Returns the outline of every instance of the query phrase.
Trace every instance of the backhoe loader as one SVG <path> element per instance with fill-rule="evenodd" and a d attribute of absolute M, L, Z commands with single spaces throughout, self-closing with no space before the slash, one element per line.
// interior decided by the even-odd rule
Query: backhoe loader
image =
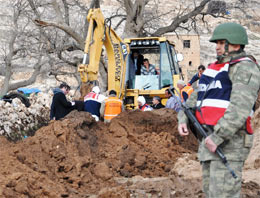
<path fill-rule="evenodd" d="M 183 58 L 181 54 L 176 53 L 174 44 L 169 42 L 165 37 L 128 38 L 123 40 L 119 37 L 111 27 L 107 25 L 107 21 L 105 19 L 100 8 L 90 9 L 87 18 L 89 22 L 89 28 L 85 43 L 83 63 L 79 65 L 78 70 L 80 74 L 82 83 L 97 84 L 99 65 L 103 45 L 105 46 L 108 59 L 108 65 L 107 69 L 108 75 L 108 90 L 114 89 L 118 94 L 118 98 L 122 99 L 127 109 L 133 109 L 138 107 L 137 99 L 139 95 L 143 95 L 149 104 L 152 100 L 152 96 L 160 96 L 163 100 L 164 103 L 166 100 L 164 94 L 166 89 L 172 86 L 176 87 L 176 83 L 180 77 L 180 69 L 178 63 Z M 149 59 L 149 62 L 155 66 L 157 72 L 153 75 L 142 75 L 131 72 L 135 66 L 132 57 L 134 52 L 138 52 L 143 58 Z"/>

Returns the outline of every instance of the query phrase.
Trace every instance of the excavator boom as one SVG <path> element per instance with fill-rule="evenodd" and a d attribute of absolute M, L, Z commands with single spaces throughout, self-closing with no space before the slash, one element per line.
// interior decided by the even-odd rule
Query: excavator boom
<path fill-rule="evenodd" d="M 111 90 L 112 89 L 117 91 L 119 98 L 123 99 L 122 98 L 125 92 L 125 76 L 126 62 L 129 51 L 128 45 L 124 43 L 122 39 L 109 27 L 107 25 L 103 15 L 100 9 L 90 9 L 87 18 L 89 22 L 88 32 L 85 44 L 83 63 L 79 66 L 78 70 L 80 73 L 81 79 L 83 83 L 97 81 L 99 68 L 100 59 L 103 45 L 105 46 L 107 54 L 108 60 L 108 89 Z"/>
<path fill-rule="evenodd" d="M 82 87 L 84 86 L 88 88 L 88 83 L 93 84 L 98 80 L 98 76 L 101 53 L 104 45 L 107 53 L 108 63 L 107 71 L 108 77 L 107 83 L 108 87 L 108 90 L 116 90 L 118 98 L 123 99 L 125 106 L 129 109 L 138 108 L 138 104 L 137 99 L 139 95 L 145 96 L 149 104 L 153 96 L 160 96 L 165 101 L 166 99 L 164 95 L 166 89 L 172 85 L 175 85 L 180 76 L 180 70 L 175 50 L 175 45 L 167 40 L 166 37 L 155 37 L 133 38 L 128 38 L 123 41 L 107 23 L 111 21 L 105 20 L 99 7 L 94 9 L 90 9 L 87 18 L 89 22 L 88 32 L 85 44 L 83 63 L 79 65 L 78 69 L 83 83 Z M 156 70 L 156 72 L 148 75 L 142 75 L 140 71 L 144 58 L 149 60 Z M 134 56 L 137 52 L 141 58 L 140 61 L 135 59 Z"/>

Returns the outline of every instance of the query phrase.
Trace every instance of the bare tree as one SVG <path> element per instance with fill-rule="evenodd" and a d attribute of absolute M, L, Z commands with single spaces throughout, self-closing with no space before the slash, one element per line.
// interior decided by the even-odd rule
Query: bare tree
<path fill-rule="evenodd" d="M 33 0 L 15 0 L 16 5 L 13 17 L 13 27 L 8 46 L 8 50 L 6 50 L 4 62 L 5 66 L 5 86 L 1 90 L 1 95 L 20 86 L 25 86 L 34 82 L 43 65 L 49 66 L 49 74 L 55 76 L 59 81 L 59 76 L 64 75 L 71 75 L 77 78 L 80 83 L 80 79 L 76 67 L 81 61 L 82 53 L 84 49 L 84 44 L 87 33 L 88 23 L 86 18 L 89 8 L 96 8 L 100 7 L 100 0 L 92 0 L 89 6 L 87 6 L 79 0 L 43 0 L 39 1 Z M 159 0 L 116 0 L 121 4 L 110 18 L 111 20 L 119 16 L 118 23 L 113 27 L 117 28 L 124 24 L 123 37 L 160 36 L 169 32 L 175 32 L 180 29 L 184 29 L 188 31 L 197 28 L 197 21 L 205 21 L 205 16 L 228 18 L 224 12 L 227 5 L 224 1 L 201 0 L 186 1 L 185 5 L 178 3 L 171 9 L 164 9 Z M 13 67 L 21 58 L 26 59 L 32 59 L 28 57 L 33 57 L 33 61 L 30 62 L 31 68 L 35 69 L 30 79 L 17 83 L 10 83 Z M 102 78 L 106 80 L 106 70 L 105 61 L 101 61 L 100 68 Z M 223 7 L 213 7 L 219 5 Z"/>
<path fill-rule="evenodd" d="M 4 82 L 2 87 L 0 91 L 0 96 L 2 96 L 10 90 L 16 89 L 20 87 L 29 85 L 35 82 L 37 77 L 41 72 L 41 68 L 46 62 L 43 58 L 43 51 L 44 45 L 39 39 L 40 37 L 35 38 L 34 32 L 40 33 L 33 29 L 28 29 L 30 22 L 27 17 L 25 17 L 26 8 L 28 6 L 26 2 L 22 0 L 17 0 L 12 2 L 13 11 L 12 18 L 12 23 L 10 32 L 10 36 L 7 43 L 7 47 L 2 50 L 2 56 L 3 58 L 2 63 L 4 66 L 5 72 Z M 32 71 L 32 75 L 27 79 L 18 81 L 19 82 L 13 82 L 11 78 L 17 66 L 23 66 L 28 68 Z M 24 63 L 29 65 L 23 65 Z"/>
<path fill-rule="evenodd" d="M 49 53 L 52 53 L 52 56 L 55 56 L 56 61 L 51 70 L 50 74 L 55 76 L 58 80 L 58 76 L 71 74 L 71 70 L 74 70 L 73 76 L 77 78 L 80 83 L 80 79 L 78 73 L 75 69 L 82 59 L 78 55 L 82 55 L 85 45 L 85 40 L 87 32 L 88 24 L 86 17 L 88 13 L 89 8 L 84 5 L 81 1 L 77 0 L 53 0 L 44 4 L 38 4 L 33 0 L 27 0 L 29 3 L 36 16 L 34 20 L 35 24 L 41 27 L 44 32 L 52 32 L 52 35 L 58 35 L 55 38 L 50 40 L 50 46 Z M 39 10 L 43 7 L 52 11 L 47 13 L 56 17 L 49 17 L 45 14 L 40 14 Z M 98 0 L 93 0 L 90 4 L 90 8 L 97 8 L 100 6 Z M 106 77 L 106 72 L 100 72 L 101 77 L 99 81 L 105 81 Z M 106 71 L 104 61 L 101 61 L 100 66 L 100 71 Z M 62 64 L 62 68 L 67 67 L 70 72 L 66 72 L 66 70 L 60 70 Z M 105 85 L 104 89 L 107 87 Z"/>
<path fill-rule="evenodd" d="M 127 16 L 126 18 L 126 22 L 124 30 L 124 33 L 125 37 L 137 37 L 142 35 L 144 25 L 145 21 L 144 16 L 145 5 L 150 1 L 146 0 L 136 0 L 134 3 L 130 0 L 124 0 L 124 4 L 125 10 Z"/>
<path fill-rule="evenodd" d="M 196 29 L 196 21 L 203 20 L 206 15 L 209 15 L 213 17 L 217 17 L 228 18 L 222 13 L 225 9 L 226 4 L 221 1 L 212 1 L 216 3 L 211 3 L 211 9 L 206 10 L 208 4 L 213 0 L 201 0 L 187 1 L 184 6 L 180 2 L 175 5 L 181 5 L 179 7 L 175 6 L 175 8 L 170 11 L 168 7 L 165 12 L 162 6 L 160 10 L 158 7 L 158 3 L 151 0 L 135 0 L 137 1 L 129 0 L 117 1 L 122 4 L 125 9 L 126 17 L 126 21 L 124 29 L 124 37 L 156 36 L 160 36 L 166 33 L 170 32 L 174 32 L 179 29 L 185 29 L 189 31 L 192 29 Z M 218 14 L 220 9 L 221 9 L 221 14 L 223 15 Z M 219 8 L 220 4 L 221 8 Z M 179 11 L 176 13 L 175 11 Z M 214 12 L 211 11 L 214 10 Z"/>

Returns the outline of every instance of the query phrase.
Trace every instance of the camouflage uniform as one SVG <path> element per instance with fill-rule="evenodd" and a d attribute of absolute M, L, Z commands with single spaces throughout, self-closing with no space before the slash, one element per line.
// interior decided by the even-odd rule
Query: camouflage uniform
<path fill-rule="evenodd" d="M 249 153 L 253 143 L 253 135 L 248 135 L 246 132 L 245 122 L 249 115 L 256 100 L 258 91 L 260 86 L 260 67 L 252 61 L 242 61 L 230 66 L 229 77 L 232 82 L 232 89 L 230 99 L 230 103 L 223 116 L 214 127 L 214 132 L 210 136 L 211 140 L 222 149 L 225 156 L 226 156 L 231 168 L 234 170 L 238 177 L 235 180 L 216 154 L 210 152 L 207 148 L 203 139 L 199 146 L 198 157 L 202 165 L 203 173 L 203 190 L 207 198 L 222 198 L 229 197 L 239 198 L 240 196 L 242 173 L 242 169 L 245 161 Z M 235 53 L 237 52 L 233 52 L 226 56 L 219 62 L 222 63 L 230 61 L 231 58 L 237 57 L 246 56 L 245 52 Z M 197 91 L 194 91 L 185 104 L 189 107 L 195 107 L 197 100 Z M 179 124 L 188 122 L 187 118 L 182 110 L 178 115 Z"/>

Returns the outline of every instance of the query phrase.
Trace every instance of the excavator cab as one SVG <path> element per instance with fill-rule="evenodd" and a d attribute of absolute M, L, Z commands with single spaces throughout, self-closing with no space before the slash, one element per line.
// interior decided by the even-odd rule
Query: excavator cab
<path fill-rule="evenodd" d="M 141 38 L 125 39 L 124 42 L 128 44 L 130 48 L 130 55 L 129 55 L 126 67 L 126 85 L 127 85 L 125 102 L 127 108 L 131 109 L 137 107 L 137 97 L 140 95 L 144 95 L 148 103 L 151 103 L 153 96 L 159 96 L 164 99 L 165 88 L 166 89 L 172 85 L 176 87 L 176 83 L 180 78 L 181 74 L 180 69 L 178 62 L 183 59 L 182 55 L 176 53 L 174 44 L 169 42 L 165 37 L 149 37 L 145 38 Z M 147 61 L 148 59 L 151 69 L 149 70 L 143 66 L 143 60 Z M 149 73 L 149 75 L 145 74 Z M 165 99 L 163 102 L 167 100 Z"/>
<path fill-rule="evenodd" d="M 134 38 L 122 40 L 110 26 L 104 18 L 100 8 L 89 9 L 87 19 L 89 22 L 88 32 L 85 43 L 84 55 L 82 63 L 78 67 L 82 83 L 81 90 L 81 94 L 84 95 L 85 91 L 98 80 L 99 64 L 103 45 L 105 48 L 107 53 L 108 63 L 107 71 L 108 75 L 107 84 L 109 90 L 116 90 L 118 98 L 123 99 L 127 109 L 131 109 L 138 108 L 137 97 L 142 94 L 146 99 L 148 103 L 151 103 L 153 96 L 161 96 L 163 104 L 166 101 L 165 96 L 165 90 L 172 85 L 176 87 L 176 83 L 180 76 L 180 69 L 178 63 L 181 59 L 180 55 L 176 54 L 174 44 L 169 42 L 165 37 L 156 37 Z M 153 68 L 153 72 L 148 75 L 142 75 L 141 68 L 145 59 L 148 59 Z M 138 56 L 138 60 L 134 59 L 133 56 Z"/>

